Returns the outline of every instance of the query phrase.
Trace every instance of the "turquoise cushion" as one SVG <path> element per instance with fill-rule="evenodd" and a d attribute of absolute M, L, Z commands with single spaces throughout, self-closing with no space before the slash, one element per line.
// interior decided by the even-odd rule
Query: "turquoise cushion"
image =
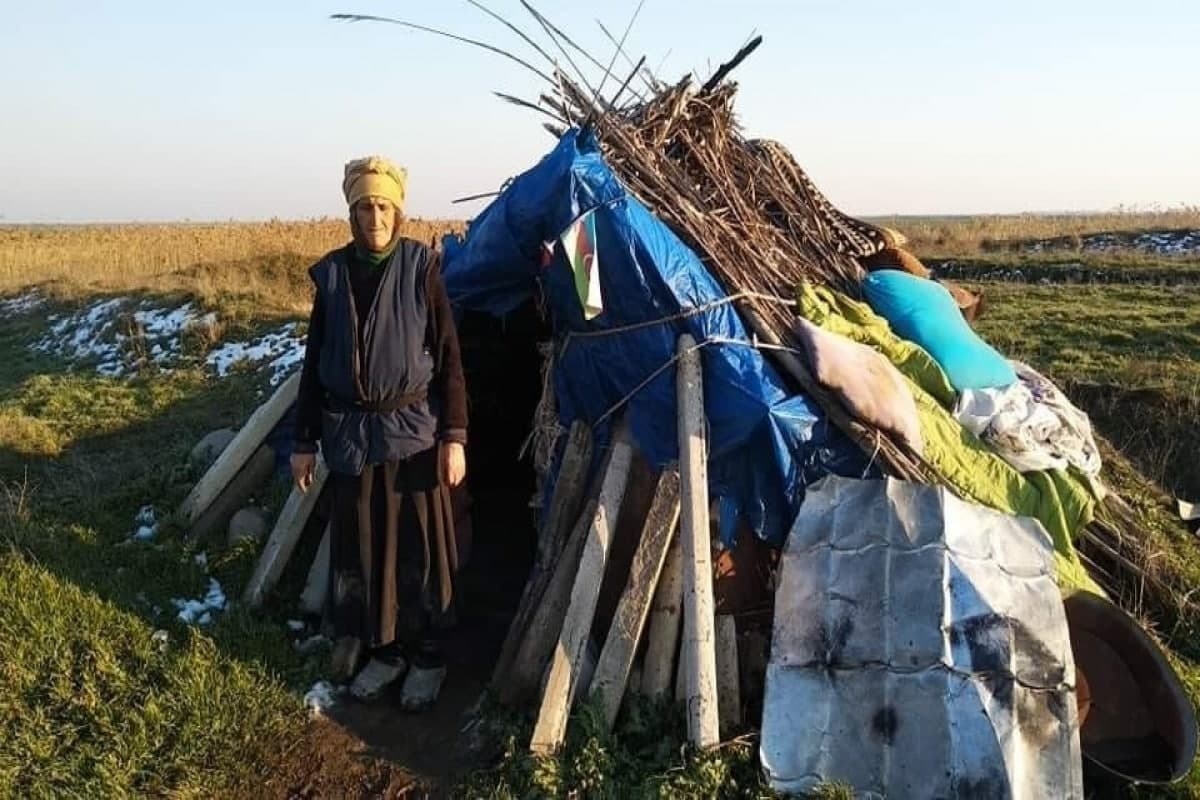
<path fill-rule="evenodd" d="M 958 390 L 1007 387 L 1018 379 L 1012 368 L 1004 357 L 980 338 L 965 321 L 954 299 L 946 289 L 936 282 L 896 270 L 879 270 L 870 274 L 863 283 L 867 301 L 877 314 L 885 318 L 895 333 L 925 349 L 944 370 L 951 384 Z"/>

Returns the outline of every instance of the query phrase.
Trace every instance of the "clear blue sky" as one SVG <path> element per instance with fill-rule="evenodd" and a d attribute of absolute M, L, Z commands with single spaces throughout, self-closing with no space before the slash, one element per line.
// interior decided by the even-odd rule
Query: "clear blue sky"
<path fill-rule="evenodd" d="M 531 98 L 538 79 L 488 53 L 389 25 L 333 23 L 327 15 L 342 11 L 400 16 L 525 51 L 511 33 L 462 1 L 334 0 L 85 3 L 11 0 L 0 19 L 0 213 L 4 222 L 301 217 L 344 214 L 339 187 L 343 162 L 369 152 L 387 153 L 410 168 L 410 214 L 461 217 L 479 211 L 481 203 L 452 206 L 452 198 L 489 190 L 533 163 L 552 143 L 535 114 L 503 104 L 489 94 L 495 88 Z M 693 69 L 705 75 L 757 30 L 765 45 L 739 69 L 741 119 L 749 134 L 782 140 L 835 203 L 852 214 L 993 212 L 1108 209 L 1119 205 L 1200 203 L 1200 2 L 893 2 L 648 0 L 628 44 L 671 80 Z M 621 30 L 637 1 L 538 0 L 539 8 L 599 56 L 612 53 L 594 19 Z M 490 0 L 490 5 L 531 32 L 537 27 L 514 0 Z"/>

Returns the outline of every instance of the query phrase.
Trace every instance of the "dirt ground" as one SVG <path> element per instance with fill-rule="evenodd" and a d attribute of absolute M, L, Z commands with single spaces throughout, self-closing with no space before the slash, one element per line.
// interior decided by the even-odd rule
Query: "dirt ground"
<path fill-rule="evenodd" d="M 462 777 L 484 764 L 486 756 L 471 726 L 519 597 L 531 556 L 528 497 L 512 491 L 475 496 L 473 517 L 475 522 L 474 550 L 458 584 L 460 618 L 457 626 L 446 643 L 447 680 L 436 707 L 419 715 L 400 711 L 398 685 L 373 702 L 363 703 L 346 697 L 324 718 L 311 721 L 301 739 L 286 754 L 258 796 L 294 800 L 324 798 L 446 798 Z"/>

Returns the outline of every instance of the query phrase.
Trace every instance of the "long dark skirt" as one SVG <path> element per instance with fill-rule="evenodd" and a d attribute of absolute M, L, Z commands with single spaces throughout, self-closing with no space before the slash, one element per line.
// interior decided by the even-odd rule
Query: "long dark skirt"
<path fill-rule="evenodd" d="M 367 466 L 360 476 L 331 474 L 333 508 L 330 544 L 332 592 L 331 614 L 336 636 L 358 637 L 368 649 L 401 648 L 413 654 L 436 651 L 436 642 L 454 622 L 454 576 L 460 564 L 449 491 L 438 479 L 438 450 L 436 446 L 405 460 Z"/>

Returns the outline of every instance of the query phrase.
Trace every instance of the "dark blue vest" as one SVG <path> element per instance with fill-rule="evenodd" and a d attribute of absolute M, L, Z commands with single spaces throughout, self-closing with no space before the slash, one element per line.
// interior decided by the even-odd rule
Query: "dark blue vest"
<path fill-rule="evenodd" d="M 429 396 L 435 361 L 426 344 L 428 317 L 426 282 L 431 254 L 426 246 L 403 238 L 386 264 L 374 302 L 369 309 L 356 309 L 350 283 L 347 248 L 332 252 L 309 271 L 321 297 L 325 315 L 325 329 L 319 357 L 319 378 L 327 396 L 322 415 L 321 443 L 323 456 L 331 472 L 360 475 L 365 465 L 406 458 L 434 446 L 437 423 L 437 398 Z M 365 315 L 361 348 L 358 333 L 361 315 Z"/>

